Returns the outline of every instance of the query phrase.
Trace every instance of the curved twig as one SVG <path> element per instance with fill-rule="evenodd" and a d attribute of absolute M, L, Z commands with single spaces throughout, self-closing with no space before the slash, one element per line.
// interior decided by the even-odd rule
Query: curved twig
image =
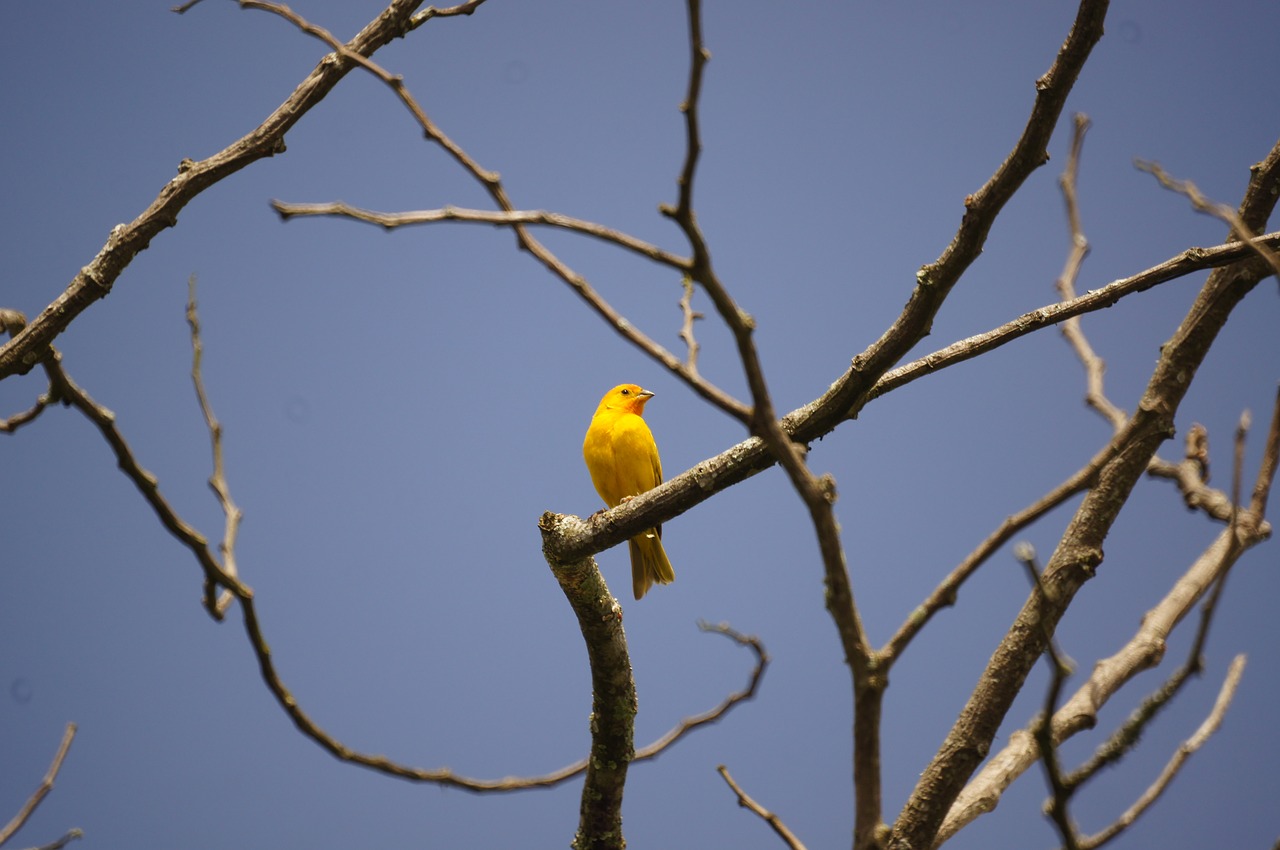
<path fill-rule="evenodd" d="M 58 748 L 48 770 L 36 790 L 12 819 L 0 831 L 0 845 L 5 844 L 27 821 L 46 796 L 50 793 L 77 731 L 77 724 L 68 722 Z"/>
<path fill-rule="evenodd" d="M 539 210 L 492 211 L 447 206 L 439 209 L 388 213 L 364 209 L 341 202 L 301 204 L 272 200 L 271 205 L 284 221 L 296 217 L 336 217 L 354 219 L 392 230 L 400 227 L 453 221 L 490 224 L 495 226 L 538 225 L 552 227 L 579 233 L 613 244 L 681 272 L 687 271 L 690 261 L 626 233 L 592 222 L 558 213 Z"/>

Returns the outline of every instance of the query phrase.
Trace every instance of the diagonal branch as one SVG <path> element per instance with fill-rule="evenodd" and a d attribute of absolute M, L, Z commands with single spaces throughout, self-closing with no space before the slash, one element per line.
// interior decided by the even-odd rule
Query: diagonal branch
<path fill-rule="evenodd" d="M 1275 478 L 1280 452 L 1280 395 L 1278 391 L 1259 469 L 1256 477 L 1250 507 L 1239 515 L 1238 529 L 1225 528 L 1154 608 L 1144 614 L 1139 629 L 1115 654 L 1095 664 L 1089 678 L 1053 716 L 1052 727 L 1055 745 L 1096 724 L 1098 713 L 1114 694 L 1140 673 L 1159 664 L 1165 653 L 1166 639 L 1191 610 L 1247 550 L 1270 536 L 1270 526 L 1255 508 L 1264 507 Z M 995 809 L 1004 790 L 1035 762 L 1039 752 L 1030 730 L 1014 731 L 1007 745 L 984 765 L 959 795 L 939 831 L 935 846 L 944 842 L 976 818 Z M 1212 607 L 1203 613 L 1188 662 L 1165 683 L 1162 690 L 1176 689 L 1196 668 L 1209 623 Z M 1123 729 L 1098 751 L 1098 758 L 1108 758 L 1107 749 L 1125 747 Z M 1143 708 L 1142 713 L 1152 713 L 1158 706 Z M 1097 769 L 1087 764 L 1080 770 Z"/>
<path fill-rule="evenodd" d="M 225 521 L 223 538 L 219 546 L 222 570 L 229 576 L 238 577 L 235 552 L 235 545 L 242 516 L 242 512 L 232 499 L 225 473 L 222 448 L 222 428 L 215 415 L 205 389 L 202 370 L 203 347 L 196 298 L 196 279 L 193 274 L 189 280 L 189 291 L 186 317 L 190 330 L 193 354 L 191 375 L 199 403 L 210 435 L 213 463 L 213 472 L 208 482 L 224 513 Z M 204 597 L 205 607 L 215 619 L 221 620 L 233 599 L 231 592 L 224 589 L 220 597 L 216 593 L 216 583 L 206 574 Z"/>
<path fill-rule="evenodd" d="M 1207 248 L 1191 248 L 1155 266 L 1081 295 L 1025 313 L 998 327 L 953 343 L 928 355 L 886 372 L 867 394 L 867 400 L 874 399 L 917 379 L 990 351 L 1028 334 L 1084 314 L 1112 306 L 1125 297 L 1206 269 L 1219 268 L 1252 256 L 1256 247 L 1280 249 L 1280 232 L 1273 232 L 1250 240 L 1246 244 L 1230 243 Z"/>
<path fill-rule="evenodd" d="M 786 826 L 776 814 L 766 809 L 749 796 L 731 776 L 726 766 L 719 765 L 717 771 L 737 797 L 740 806 L 747 809 L 758 816 L 766 822 L 791 850 L 806 850 L 805 845 Z"/>
<path fill-rule="evenodd" d="M 1137 481 L 1160 444 L 1172 433 L 1175 414 L 1202 361 L 1236 305 L 1267 274 L 1266 266 L 1246 261 L 1211 273 L 1186 318 L 1167 344 L 1131 420 L 1113 439 L 1119 448 L 1075 513 L 1045 569 L 1044 583 L 1053 592 L 1051 601 L 1034 592 L 998 646 L 955 724 L 913 791 L 895 828 L 890 848 L 932 846 L 946 814 L 988 750 L 1008 710 L 1044 647 L 1041 629 L 1032 623 L 1045 623 L 1052 631 L 1078 591 L 1102 562 L 1102 544 Z M 1248 228 L 1260 228 L 1270 214 L 1280 194 L 1280 147 L 1279 143 L 1254 170 L 1239 212 Z"/>
<path fill-rule="evenodd" d="M 885 678 L 875 674 L 877 664 L 858 612 L 833 506 L 836 499 L 835 483 L 830 475 L 816 476 L 805 463 L 805 449 L 791 438 L 777 418 L 754 339 L 755 321 L 736 304 L 714 269 L 709 248 L 697 220 L 692 201 L 697 162 L 701 152 L 699 101 L 705 67 L 710 55 L 703 41 L 701 0 L 688 0 L 690 67 L 687 94 L 681 106 L 686 128 L 686 156 L 678 179 L 678 203 L 660 208 L 684 232 L 693 253 L 688 277 L 702 287 L 733 336 L 751 395 L 750 429 L 786 473 L 810 515 L 824 567 L 826 607 L 836 627 L 852 677 L 854 694 L 853 763 L 855 799 L 854 848 L 869 846 L 882 824 L 880 760 L 880 714 Z"/>
<path fill-rule="evenodd" d="M 51 355 L 51 343 L 89 306 L 107 295 L 129 264 L 164 230 L 175 225 L 182 209 L 203 191 L 258 160 L 285 151 L 284 135 L 309 111 L 322 101 L 355 65 L 345 56 L 368 56 L 407 31 L 410 17 L 423 0 L 395 0 L 344 47 L 344 55 L 328 55 L 260 125 L 221 151 L 199 162 L 184 159 L 179 165 L 179 174 L 165 185 L 149 206 L 130 223 L 115 225 L 96 257 L 76 274 L 63 292 L 16 336 L 0 348 L 0 380 L 14 374 L 26 372 Z"/>
<path fill-rule="evenodd" d="M 1135 822 L 1161 795 L 1191 755 L 1203 745 L 1218 729 L 1233 698 L 1244 670 L 1245 656 L 1239 653 L 1232 661 L 1211 711 L 1194 734 L 1179 746 L 1157 778 L 1127 810 L 1111 825 L 1095 834 L 1082 838 L 1079 843 L 1080 850 L 1094 850 L 1116 837 Z"/>
<path fill-rule="evenodd" d="M 591 286 L 589 282 L 533 236 L 527 223 L 518 222 L 510 224 L 520 247 L 528 252 L 556 277 L 565 283 L 612 328 L 635 346 L 673 373 L 702 398 L 740 421 L 746 422 L 750 413 L 744 405 L 688 368 L 678 357 L 629 322 Z M 391 88 L 419 125 L 428 140 L 440 146 L 458 165 L 478 182 L 502 212 L 508 215 L 520 213 L 510 200 L 498 174 L 484 168 L 436 125 L 409 91 L 402 77 L 391 73 L 370 59 L 352 59 Z M 284 17 L 309 34 L 321 39 L 334 50 L 343 51 L 343 46 L 323 28 L 313 25 L 286 7 L 263 0 L 243 0 L 246 4 Z M 674 258 L 681 269 L 687 261 Z"/>
<path fill-rule="evenodd" d="M 17 813 L 0 831 L 0 845 L 4 844 L 21 829 L 43 800 L 52 790 L 58 774 L 76 734 L 77 728 L 76 723 L 68 723 L 63 736 L 49 768 L 36 790 Z"/>

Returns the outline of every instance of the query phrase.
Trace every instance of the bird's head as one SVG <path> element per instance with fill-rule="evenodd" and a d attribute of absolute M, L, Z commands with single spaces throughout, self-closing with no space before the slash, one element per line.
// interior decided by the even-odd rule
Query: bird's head
<path fill-rule="evenodd" d="M 648 400 L 655 394 L 635 384 L 620 384 L 607 392 L 602 399 L 596 413 L 607 409 L 624 410 L 639 415 L 643 415 L 643 409 Z"/>

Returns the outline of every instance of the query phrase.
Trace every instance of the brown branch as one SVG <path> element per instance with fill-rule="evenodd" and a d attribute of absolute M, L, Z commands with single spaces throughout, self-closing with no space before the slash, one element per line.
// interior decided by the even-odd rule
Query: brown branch
<path fill-rule="evenodd" d="M 1264 445 L 1263 454 L 1252 491 L 1249 512 L 1250 517 L 1260 524 L 1264 518 L 1270 491 L 1277 469 L 1280 465 L 1280 387 L 1278 387 L 1272 411 L 1272 417 Z"/>
<path fill-rule="evenodd" d="M 1083 838 L 1078 845 L 1082 850 L 1093 850 L 1110 841 L 1134 823 L 1149 806 L 1156 801 L 1192 754 L 1202 746 L 1217 731 L 1237 689 L 1245 664 L 1245 656 L 1241 653 L 1233 659 L 1213 707 L 1210 713 L 1193 735 L 1180 745 L 1155 781 L 1143 793 L 1113 824 L 1098 833 Z"/>
<path fill-rule="evenodd" d="M 1236 304 L 1265 276 L 1266 269 L 1247 261 L 1211 273 L 1183 323 L 1165 345 L 1146 390 L 1127 426 L 1113 438 L 1119 448 L 1114 459 L 1100 471 L 1097 484 L 1086 494 L 1047 564 L 1043 578 L 1053 597 L 1049 603 L 1034 592 L 998 646 L 955 724 L 913 791 L 896 826 L 890 847 L 900 848 L 932 845 L 947 813 L 991 745 L 997 731 L 1043 647 L 1042 631 L 1032 623 L 1045 623 L 1051 631 L 1082 586 L 1102 561 L 1102 544 L 1136 482 L 1158 447 L 1172 432 L 1175 414 L 1199 367 Z M 1263 224 L 1280 196 L 1280 148 L 1278 144 L 1254 170 L 1239 215 L 1250 229 Z"/>
<path fill-rule="evenodd" d="M 712 625 L 700 621 L 698 626 L 702 631 L 723 634 L 739 645 L 749 647 L 755 656 L 756 662 L 746 688 L 730 694 L 717 706 L 705 712 L 684 719 L 664 735 L 649 745 L 636 751 L 632 763 L 652 759 L 694 729 L 720 721 L 735 705 L 754 698 L 770 660 L 759 638 L 742 634 L 723 623 Z"/>
<path fill-rule="evenodd" d="M 1207 430 L 1197 423 L 1192 425 L 1187 434 L 1185 458 L 1176 464 L 1155 456 L 1148 467 L 1147 474 L 1152 477 L 1167 479 L 1175 482 L 1188 509 L 1202 511 L 1211 518 L 1224 523 L 1230 523 L 1234 504 L 1231 497 L 1223 491 L 1209 486 L 1207 482 L 1209 465 Z"/>
<path fill-rule="evenodd" d="M 52 383 L 50 383 L 47 391 L 39 396 L 30 408 L 0 419 L 0 433 L 14 433 L 21 427 L 32 422 L 42 414 L 49 404 L 54 403 L 57 399 Z M 10 309 L 0 309 L 0 333 L 4 333 L 12 337 L 21 331 L 26 325 L 26 317 L 22 312 Z"/>
<path fill-rule="evenodd" d="M 1017 532 L 1029 525 L 1045 513 L 1092 484 L 1103 465 L 1111 459 L 1114 448 L 1109 445 L 1085 466 L 1052 491 L 1017 514 L 1009 517 L 947 576 L 921 605 L 915 609 L 881 651 L 879 657 L 886 670 L 900 657 L 904 649 L 938 611 L 955 603 L 959 589 L 968 578 Z M 1071 228 L 1073 248 L 1059 283 L 1060 291 L 1064 291 L 1064 299 L 1068 297 L 1088 248 L 1080 225 L 1075 195 L 1076 178 L 1084 135 L 1088 128 L 1088 118 L 1077 114 L 1071 152 L 1061 180 Z"/>
<path fill-rule="evenodd" d="M 690 370 L 671 352 L 641 331 L 613 308 L 587 281 L 532 235 L 527 223 L 510 223 L 521 248 L 525 249 L 556 277 L 563 281 L 611 327 L 631 343 L 673 373 L 702 398 L 742 422 L 748 421 L 749 412 L 745 405 Z M 440 146 L 458 165 L 478 182 L 502 212 L 510 216 L 519 213 L 510 200 L 498 174 L 485 169 L 433 122 L 407 88 L 402 77 L 391 73 L 373 61 L 361 57 L 353 60 L 391 88 L 416 121 L 428 140 Z M 308 22 L 286 7 L 260 0 L 242 0 L 246 5 L 272 12 L 291 21 L 305 32 L 319 38 L 336 51 L 345 49 L 327 31 Z M 687 261 L 671 256 L 682 269 Z"/>
<path fill-rule="evenodd" d="M 1045 659 L 1051 666 L 1051 676 L 1040 717 L 1032 726 L 1032 736 L 1036 743 L 1052 794 L 1046 812 L 1062 836 L 1066 850 L 1079 850 L 1078 834 L 1068 812 L 1071 792 L 1064 781 L 1057 750 L 1052 738 L 1051 721 L 1066 681 L 1073 671 L 1073 664 L 1059 651 L 1054 637 L 1042 620 Z M 1048 603 L 1052 601 L 1052 594 L 1043 583 L 1033 547 L 1028 543 L 1021 543 L 1014 548 L 1015 558 L 1023 564 L 1039 597 Z"/>
<path fill-rule="evenodd" d="M 59 838 L 52 842 L 32 848 L 30 850 L 61 850 L 72 841 L 80 839 L 84 837 L 82 830 L 76 828 L 69 831 Z"/>
<path fill-rule="evenodd" d="M 688 276 L 702 287 L 733 336 L 752 399 L 749 427 L 784 470 L 809 512 L 824 567 L 826 606 L 836 627 L 852 677 L 854 690 L 853 756 L 855 822 L 854 848 L 869 847 L 882 827 L 880 756 L 880 713 L 886 678 L 876 674 L 877 661 L 868 641 L 856 605 L 833 505 L 836 498 L 835 482 L 830 475 L 816 476 L 805 463 L 805 448 L 793 441 L 777 419 L 753 336 L 755 321 L 736 304 L 714 269 L 708 245 L 695 217 L 692 199 L 697 163 L 701 152 L 699 102 L 704 71 L 710 56 L 702 37 L 701 0 L 688 0 L 690 67 L 686 97 L 681 106 L 686 128 L 686 156 L 678 179 L 678 203 L 659 208 L 684 232 L 693 253 Z"/>
<path fill-rule="evenodd" d="M 1029 311 L 994 329 L 960 340 L 930 354 L 886 372 L 867 394 L 867 400 L 874 399 L 917 379 L 978 356 L 1033 332 L 1065 321 L 1070 318 L 1112 306 L 1125 297 L 1206 269 L 1224 267 L 1252 255 L 1256 245 L 1280 249 L 1280 231 L 1251 239 L 1248 244 L 1230 243 L 1209 248 L 1191 248 L 1153 267 L 1068 300 Z"/>
<path fill-rule="evenodd" d="M 1076 186 L 1081 148 L 1089 125 L 1088 118 L 1078 114 L 1075 119 L 1075 130 L 1066 169 L 1059 180 L 1068 214 L 1072 247 L 1062 274 L 1055 284 L 1063 302 L 1076 298 L 1075 285 L 1081 265 L 1089 250 L 1079 215 Z M 1112 425 L 1113 433 L 1119 432 L 1127 422 L 1128 416 L 1109 401 L 1104 391 L 1105 361 L 1095 353 L 1081 329 L 1079 316 L 1065 320 L 1060 327 L 1062 334 L 1076 353 L 1086 372 L 1086 402 Z"/>
<path fill-rule="evenodd" d="M 48 770 L 35 791 L 10 821 L 0 831 L 0 845 L 4 844 L 22 828 L 46 796 L 50 793 L 77 731 L 76 723 L 68 723 L 61 741 Z"/>
<path fill-rule="evenodd" d="M 1228 224 L 1233 238 L 1243 242 L 1248 242 L 1256 235 L 1240 214 L 1226 205 L 1210 200 L 1190 181 L 1177 180 L 1169 175 L 1156 163 L 1138 159 L 1134 164 L 1138 170 L 1151 174 L 1162 187 L 1187 197 L 1195 210 L 1213 216 Z M 1256 253 L 1271 267 L 1271 273 L 1280 276 L 1280 255 L 1266 246 L 1255 246 Z"/>
<path fill-rule="evenodd" d="M 1164 656 L 1167 637 L 1210 589 L 1220 594 L 1220 579 L 1246 550 L 1268 538 L 1271 529 L 1256 508 L 1264 507 L 1277 472 L 1276 458 L 1280 458 L 1280 392 L 1277 399 L 1253 491 L 1256 497 L 1247 511 L 1241 512 L 1237 533 L 1225 528 L 1154 608 L 1144 615 L 1140 628 L 1119 651 L 1095 665 L 1089 678 L 1052 717 L 1053 740 L 1057 745 L 1081 731 L 1095 727 L 1099 711 L 1118 690 L 1142 672 L 1159 664 Z M 995 809 L 1004 790 L 1035 762 L 1039 752 L 1030 729 L 1013 732 L 1007 745 L 988 761 L 957 798 L 938 834 L 935 846 L 944 842 L 976 818 Z M 1199 669 L 1200 657 L 1214 608 L 1206 605 L 1187 662 L 1158 690 L 1126 725 L 1144 723 L 1143 714 L 1153 714 L 1167 698 L 1160 694 L 1181 687 L 1182 681 Z M 1124 752 L 1126 731 L 1123 726 L 1095 752 L 1094 760 L 1118 758 Z M 1085 764 L 1076 773 L 1095 770 L 1102 765 Z M 1066 781 L 1083 781 L 1084 775 Z M 1117 751 L 1112 757 L 1107 752 L 1114 747 Z"/>
<path fill-rule="evenodd" d="M 697 374 L 697 363 L 700 347 L 694 335 L 694 323 L 704 318 L 703 314 L 692 309 L 692 300 L 695 292 L 695 288 L 691 277 L 685 275 L 682 280 L 683 294 L 680 300 L 679 305 L 684 318 L 679 336 L 685 342 L 687 350 L 686 365 L 692 373 Z"/>
<path fill-rule="evenodd" d="M 890 666 L 899 658 L 907 645 L 939 611 L 956 603 L 958 592 L 964 582 L 996 552 L 1017 533 L 1063 502 L 1092 485 L 1102 467 L 1113 458 L 1116 447 L 1110 443 L 1087 464 L 1040 499 L 1017 513 L 1008 517 L 940 582 L 925 600 L 907 618 L 878 654 L 883 665 Z"/>
<path fill-rule="evenodd" d="M 193 355 L 191 374 L 197 396 L 210 436 L 213 464 L 213 471 L 208 483 L 224 513 L 225 521 L 223 539 L 219 545 L 220 565 L 225 574 L 234 577 L 238 576 L 235 553 L 235 545 L 242 516 L 242 512 L 232 499 L 225 472 L 222 448 L 222 428 L 215 415 L 205 389 L 202 371 L 203 348 L 196 299 L 196 276 L 189 277 L 189 293 L 186 316 L 190 331 Z M 231 592 L 224 589 L 220 597 L 215 593 L 216 583 L 206 575 L 204 599 L 206 608 L 215 619 L 222 619 L 233 598 Z"/>
<path fill-rule="evenodd" d="M 749 810 L 765 821 L 786 844 L 792 850 L 806 850 L 805 846 L 786 826 L 776 814 L 767 810 L 747 794 L 730 775 L 726 766 L 719 765 L 717 771 L 737 797 L 740 806 Z"/>
<path fill-rule="evenodd" d="M 689 260 L 670 253 L 629 234 L 592 222 L 557 213 L 539 210 L 492 211 L 447 206 L 439 209 L 390 213 L 368 210 L 340 202 L 309 204 L 296 204 L 273 199 L 270 206 L 286 221 L 294 217 L 341 217 L 374 224 L 388 231 L 405 226 L 447 222 L 483 223 L 498 226 L 541 225 L 584 234 L 625 249 L 646 258 L 683 272 L 688 268 Z"/>
<path fill-rule="evenodd" d="M 205 190 L 260 159 L 285 151 L 284 136 L 305 114 L 322 101 L 354 66 L 348 56 L 368 56 L 407 31 L 409 19 L 422 0 L 392 0 L 391 4 L 347 44 L 340 55 L 328 55 L 260 125 L 223 150 L 197 163 L 185 158 L 179 165 L 177 176 L 168 182 L 145 210 L 130 223 L 116 225 L 96 257 L 73 277 L 67 288 L 14 338 L 0 348 L 0 379 L 28 371 L 51 354 L 50 345 L 87 307 L 106 296 L 132 260 L 166 229 L 175 225 L 182 209 Z"/>
<path fill-rule="evenodd" d="M 622 609 L 607 587 L 593 557 L 570 563 L 548 560 L 553 574 L 573 609 L 586 645 L 592 680 L 591 747 L 581 799 L 579 827 L 571 845 L 577 850 L 621 850 L 627 845 L 623 837 L 621 809 L 627 771 L 634 754 L 634 719 L 637 709 L 636 692 L 622 620 Z M 541 517 L 540 526 L 555 525 L 560 519 L 549 512 Z"/>
<path fill-rule="evenodd" d="M 413 15 L 410 22 L 410 29 L 416 29 L 434 17 L 469 16 L 487 0 L 469 0 L 451 7 L 439 8 L 432 6 L 418 12 Z"/>
<path fill-rule="evenodd" d="M 829 415 L 852 416 L 859 410 L 880 378 L 929 332 L 936 314 L 958 280 L 980 254 L 996 217 L 1033 171 L 1048 161 L 1047 147 L 1067 97 L 1102 30 L 1108 0 L 1082 0 L 1070 33 L 1049 70 L 1036 83 L 1037 95 L 1023 133 L 1006 159 L 979 190 L 965 198 L 966 210 L 957 233 L 937 260 L 920 268 L 916 276 L 916 285 L 903 311 L 878 340 L 854 358 L 850 369 L 818 400 L 811 405 L 824 420 Z"/>

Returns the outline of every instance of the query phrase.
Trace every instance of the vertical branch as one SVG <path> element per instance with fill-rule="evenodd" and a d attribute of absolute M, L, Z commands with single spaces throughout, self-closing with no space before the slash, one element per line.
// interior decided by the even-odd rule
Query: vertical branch
<path fill-rule="evenodd" d="M 222 444 L 222 428 L 214 413 L 206 392 L 202 372 L 203 349 L 196 297 L 196 278 L 194 274 L 189 279 L 189 293 L 186 316 L 190 331 L 193 355 L 191 377 L 210 436 L 213 462 L 213 471 L 208 483 L 215 494 L 226 518 L 223 538 L 219 546 L 223 573 L 233 577 L 238 577 L 234 547 L 243 513 L 232 499 L 224 471 Z M 224 588 L 215 600 L 216 585 L 211 576 L 206 574 L 204 585 L 204 605 L 215 619 L 221 620 L 234 597 L 230 590 Z"/>
<path fill-rule="evenodd" d="M 556 561 L 544 543 L 544 554 L 575 614 L 586 645 L 592 680 L 591 748 L 581 797 L 579 826 L 571 845 L 574 850 L 622 850 L 627 845 L 623 836 L 621 807 L 629 763 L 634 759 L 634 721 L 638 703 L 620 607 L 609 590 L 591 556 L 570 562 Z M 547 512 L 538 521 L 545 540 L 559 532 L 565 517 Z"/>
<path fill-rule="evenodd" d="M 1089 245 L 1081 223 L 1076 189 L 1081 153 L 1085 135 L 1090 125 L 1089 119 L 1080 113 L 1074 117 L 1074 131 L 1067 164 L 1059 180 L 1067 212 L 1072 246 L 1062 273 L 1055 285 L 1063 303 L 1076 297 L 1075 285 L 1081 266 L 1089 251 Z M 1095 353 L 1081 329 L 1080 317 L 1074 316 L 1064 321 L 1060 327 L 1061 332 L 1080 360 L 1086 371 L 1086 402 L 1112 425 L 1113 433 L 1119 431 L 1127 421 L 1127 416 L 1109 400 L 1104 391 L 1105 361 Z"/>
<path fill-rule="evenodd" d="M 1045 657 L 1051 668 L 1051 677 L 1040 716 L 1034 727 L 1033 735 L 1036 742 L 1052 795 L 1046 811 L 1062 837 L 1066 850 L 1080 850 L 1076 830 L 1070 819 L 1068 808 L 1073 789 L 1064 780 L 1052 731 L 1052 719 L 1056 711 L 1065 682 L 1073 671 L 1073 665 L 1060 651 L 1052 634 L 1044 627 Z M 1015 546 L 1015 556 L 1024 566 L 1029 575 L 1032 586 L 1046 603 L 1053 600 L 1042 581 L 1034 550 L 1028 542 Z"/>
<path fill-rule="evenodd" d="M 872 847 L 882 831 L 880 759 L 880 717 L 885 678 L 876 673 L 877 659 L 867 640 L 854 597 L 833 506 L 836 498 L 835 480 L 829 475 L 817 476 L 805 464 L 805 450 L 784 431 L 776 415 L 753 338 L 755 320 L 735 303 L 713 268 L 710 253 L 692 206 L 693 185 L 701 149 L 698 104 L 705 66 L 710 56 L 702 40 L 701 0 L 687 0 L 691 61 L 687 94 L 681 108 L 686 124 L 686 156 L 677 182 L 679 191 L 676 205 L 660 209 L 682 229 L 693 251 L 689 277 L 701 286 L 732 333 L 752 397 L 750 428 L 783 468 L 809 512 L 824 566 L 827 608 L 834 621 L 851 671 L 854 692 L 853 759 L 855 803 L 854 848 Z"/>

